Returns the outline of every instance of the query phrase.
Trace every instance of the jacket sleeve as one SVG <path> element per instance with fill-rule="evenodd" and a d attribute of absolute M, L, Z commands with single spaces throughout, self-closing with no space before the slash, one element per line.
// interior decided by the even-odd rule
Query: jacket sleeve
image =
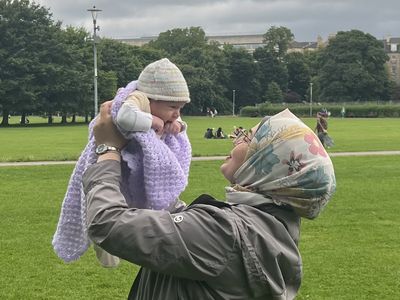
<path fill-rule="evenodd" d="M 195 280 L 206 280 L 218 275 L 226 268 L 229 259 L 234 253 L 236 245 L 236 235 L 233 224 L 227 216 L 227 211 L 213 207 L 206 209 L 199 207 L 190 208 L 175 214 L 164 211 L 128 208 L 124 198 L 119 189 L 120 173 L 120 163 L 110 160 L 106 160 L 90 166 L 84 175 L 84 186 L 87 203 L 87 215 L 89 236 L 93 242 L 108 252 L 123 259 L 158 272 Z"/>

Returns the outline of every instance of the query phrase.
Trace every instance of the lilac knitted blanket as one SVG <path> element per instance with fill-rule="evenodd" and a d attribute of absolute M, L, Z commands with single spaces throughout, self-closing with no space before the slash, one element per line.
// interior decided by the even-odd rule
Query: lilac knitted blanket
<path fill-rule="evenodd" d="M 176 135 L 166 134 L 159 138 L 153 130 L 146 132 L 125 132 L 119 128 L 123 135 L 129 139 L 128 145 L 123 149 L 121 165 L 122 174 L 121 191 L 124 195 L 129 207 L 146 208 L 157 210 L 167 209 L 178 197 L 187 185 L 191 156 L 191 146 L 185 131 Z M 76 260 L 83 255 L 90 245 L 87 229 L 86 202 L 82 184 L 82 177 L 87 168 L 96 162 L 97 158 L 95 151 L 95 142 L 93 134 L 95 119 L 89 125 L 89 141 L 79 158 L 70 179 L 62 206 L 57 228 L 52 241 L 53 247 L 57 255 L 66 262 L 70 262 Z M 136 89 L 136 81 L 132 81 L 124 88 L 120 89 L 113 101 L 111 113 L 114 121 L 124 99 Z"/>

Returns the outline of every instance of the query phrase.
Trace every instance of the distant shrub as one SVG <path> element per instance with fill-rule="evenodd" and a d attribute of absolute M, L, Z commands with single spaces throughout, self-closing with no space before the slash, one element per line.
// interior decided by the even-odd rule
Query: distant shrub
<path fill-rule="evenodd" d="M 245 106 L 247 107 L 243 107 L 240 111 L 240 116 L 255 117 L 256 117 L 260 116 L 260 112 L 258 107 L 254 106 Z"/>
<path fill-rule="evenodd" d="M 389 117 L 395 118 L 400 117 L 400 104 L 350 104 L 348 105 L 344 105 L 345 109 L 345 117 L 358 118 L 366 118 Z M 256 117 L 275 114 L 287 108 L 288 108 L 296 115 L 300 117 L 306 117 L 310 116 L 310 106 L 307 104 L 276 104 L 264 103 L 256 106 L 247 106 L 242 108 L 240 114 L 241 116 L 252 117 Z M 314 117 L 321 108 L 325 108 L 330 112 L 332 117 L 341 117 L 341 112 L 343 105 L 337 104 L 323 104 L 319 105 L 313 105 L 312 110 L 312 114 Z"/>

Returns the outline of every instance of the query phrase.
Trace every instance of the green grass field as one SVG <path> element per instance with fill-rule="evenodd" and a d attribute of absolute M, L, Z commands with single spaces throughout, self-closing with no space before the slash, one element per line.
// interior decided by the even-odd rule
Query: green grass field
<path fill-rule="evenodd" d="M 400 176 L 399 156 L 372 157 L 338 157 L 333 159 L 335 167 L 338 187 L 337 192 L 321 216 L 313 221 L 303 220 L 300 245 L 304 266 L 304 279 L 298 299 L 389 299 L 400 299 L 400 227 L 398 193 L 398 184 Z M 77 262 L 67 265 L 57 258 L 51 247 L 51 241 L 57 222 L 61 203 L 73 165 L 62 166 L 10 167 L 0 169 L 1 186 L 0 217 L 1 236 L 0 257 L 1 299 L 125 299 L 137 271 L 137 267 L 125 262 L 117 269 L 105 269 L 99 266 L 91 249 Z M 218 171 L 220 161 L 193 162 L 188 188 L 181 197 L 188 203 L 200 194 L 206 192 L 218 198 L 223 198 L 226 181 Z"/>
<path fill-rule="evenodd" d="M 321 217 L 313 221 L 303 220 L 300 245 L 304 266 L 304 277 L 298 300 L 315 299 L 400 299 L 400 229 L 398 185 L 400 174 L 400 156 L 333 157 L 338 185 L 336 194 Z M 58 220 L 61 204 L 73 165 L 0 168 L 1 187 L 0 216 L 1 239 L 0 250 L 0 299 L 125 299 L 137 271 L 137 267 L 124 261 L 118 269 L 104 269 L 97 264 L 94 253 L 90 250 L 77 262 L 67 265 L 57 258 L 51 247 L 51 240 Z M 0 161 L 72 160 L 78 157 L 87 141 L 87 125 L 46 127 L 40 126 L 0 128 Z M 400 119 L 333 119 L 329 121 L 330 133 L 336 144 L 330 151 L 400 150 Z M 192 143 L 194 155 L 224 155 L 231 150 L 231 140 L 204 140 L 203 135 L 207 127 L 222 127 L 227 134 L 235 125 L 250 128 L 260 119 L 254 118 L 218 117 L 213 119 L 202 117 L 186 117 L 189 127 L 188 133 Z M 192 162 L 189 185 L 181 197 L 188 203 L 202 193 L 208 193 L 218 198 L 223 199 L 226 181 L 219 172 L 220 161 Z M 307 125 L 314 127 L 315 119 L 304 119 Z M 30 118 L 32 124 L 44 122 L 43 120 Z"/>
<path fill-rule="evenodd" d="M 42 116 L 30 116 L 26 117 L 29 119 L 29 124 L 38 124 L 45 125 L 47 122 L 47 118 L 46 116 L 40 117 Z M 19 125 L 20 123 L 20 116 L 11 116 L 9 119 L 9 124 L 13 126 L 15 125 Z M 58 125 L 61 121 L 61 117 L 59 116 L 53 116 L 53 123 Z M 76 116 L 76 122 L 81 123 L 85 122 L 84 121 L 84 117 L 80 116 Z M 70 117 L 67 117 L 67 122 L 70 123 L 72 119 L 71 115 Z"/>
<path fill-rule="evenodd" d="M 88 131 L 86 125 L 76 125 L 74 126 L 37 126 L 0 128 L 0 161 L 29 161 L 52 160 L 73 160 L 77 159 L 87 142 Z M 329 133 L 335 141 L 335 146 L 328 151 L 332 152 L 392 150 L 400 150 L 400 118 L 394 119 L 339 119 L 331 118 L 329 122 Z M 241 126 L 245 128 L 251 128 L 258 122 L 260 118 L 243 118 L 226 116 L 213 118 L 201 117 L 188 117 L 184 118 L 188 125 L 188 132 L 193 150 L 193 156 L 225 155 L 230 151 L 232 143 L 230 139 L 220 140 L 216 139 L 210 140 L 204 139 L 204 132 L 208 127 L 215 128 L 222 127 L 226 134 L 233 130 L 233 126 Z M 315 125 L 315 119 L 304 119 L 305 123 L 313 129 Z"/>

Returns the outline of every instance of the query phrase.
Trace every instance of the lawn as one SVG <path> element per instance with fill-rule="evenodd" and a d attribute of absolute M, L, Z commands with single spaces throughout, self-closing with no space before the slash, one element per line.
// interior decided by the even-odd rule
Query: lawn
<path fill-rule="evenodd" d="M 31 126 L 0 128 L 0 161 L 29 161 L 52 160 L 76 160 L 87 142 L 87 125 L 63 126 Z M 357 151 L 400 150 L 400 118 L 368 119 L 345 119 L 331 118 L 329 122 L 329 133 L 335 141 L 335 146 L 328 151 L 332 152 Z M 258 122 L 260 118 L 244 118 L 223 116 L 214 118 L 200 117 L 184 117 L 188 125 L 188 133 L 192 144 L 193 156 L 227 155 L 231 148 L 231 140 L 227 139 L 223 140 L 208 140 L 203 138 L 205 130 L 209 127 L 214 128 L 222 127 L 226 134 L 233 130 L 233 126 L 241 126 L 245 128 L 250 128 Z M 315 125 L 315 119 L 307 118 L 303 121 L 313 129 Z"/>
<path fill-rule="evenodd" d="M 29 124 L 40 124 L 45 125 L 48 121 L 46 116 L 40 117 L 42 116 L 27 116 L 28 120 L 29 120 Z M 14 126 L 15 125 L 19 125 L 20 123 L 20 116 L 10 116 L 9 120 L 9 124 Z M 53 123 L 58 125 L 61 121 L 61 116 L 53 116 Z M 76 122 L 84 123 L 84 117 L 80 116 L 76 116 Z M 71 115 L 70 117 L 67 117 L 67 122 L 70 123 L 72 119 Z"/>
<path fill-rule="evenodd" d="M 303 221 L 300 246 L 304 264 L 304 278 L 300 294 L 297 299 L 400 299 L 400 223 L 398 215 L 400 207 L 398 200 L 398 181 L 400 177 L 400 161 L 398 156 L 372 157 L 337 157 L 333 159 L 337 177 L 338 189 L 336 194 L 321 216 L 313 221 Z M 124 261 L 119 268 L 110 270 L 102 268 L 96 263 L 93 251 L 89 251 L 77 263 L 65 264 L 56 257 L 50 244 L 57 222 L 61 203 L 73 166 L 66 166 L 45 166 L 0 168 L 0 175 L 2 179 L 0 209 L 0 226 L 2 230 L 0 253 L 0 274 L 1 282 L 0 299 L 125 299 L 138 268 Z M 218 172 L 220 161 L 207 161 L 192 163 L 188 190 L 183 193 L 182 198 L 188 203 L 201 193 L 208 193 L 222 199 L 226 182 Z"/>

